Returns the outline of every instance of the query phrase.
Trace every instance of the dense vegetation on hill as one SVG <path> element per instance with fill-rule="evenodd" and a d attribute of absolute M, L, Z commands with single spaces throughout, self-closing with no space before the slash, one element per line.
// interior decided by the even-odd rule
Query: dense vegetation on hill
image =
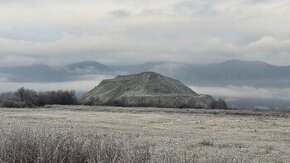
<path fill-rule="evenodd" d="M 188 87 L 179 81 L 153 72 L 142 72 L 144 73 L 129 75 L 124 75 L 118 76 L 113 79 L 104 80 L 95 88 L 83 96 L 82 103 L 96 105 L 119 106 L 144 107 L 157 107 L 180 108 L 196 108 L 219 109 L 223 109 L 227 108 L 225 101 L 221 100 L 215 100 L 212 96 L 208 95 L 200 95 L 196 93 Z"/>

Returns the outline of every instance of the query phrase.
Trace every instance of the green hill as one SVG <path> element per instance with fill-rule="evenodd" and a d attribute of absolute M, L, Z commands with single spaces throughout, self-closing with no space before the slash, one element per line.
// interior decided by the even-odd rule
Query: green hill
<path fill-rule="evenodd" d="M 154 107 L 191 108 L 226 108 L 225 102 L 221 100 L 217 101 L 212 97 L 208 95 L 199 95 L 179 81 L 153 72 L 144 72 L 144 73 L 129 75 L 124 75 L 118 76 L 113 79 L 103 80 L 99 85 L 83 96 L 83 102 L 92 104 L 97 105 L 120 106 L 126 106 L 149 107 Z"/>

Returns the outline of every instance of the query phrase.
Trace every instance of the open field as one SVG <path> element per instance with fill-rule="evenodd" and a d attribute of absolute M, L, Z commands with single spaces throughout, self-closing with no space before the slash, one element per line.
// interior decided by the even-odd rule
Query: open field
<path fill-rule="evenodd" d="M 290 120 L 289 115 L 280 113 L 249 112 L 209 110 L 193 110 L 187 109 L 183 110 L 151 108 L 124 108 L 102 107 L 76 106 L 51 106 L 51 107 L 32 109 L 16 109 L 0 108 L 0 121 L 1 133 L 11 133 L 11 130 L 18 130 L 22 131 L 28 128 L 31 130 L 47 129 L 56 133 L 73 133 L 76 135 L 86 135 L 86 133 L 97 133 L 100 135 L 109 135 L 115 137 L 120 140 L 126 140 L 131 139 L 142 144 L 147 144 L 151 150 L 158 151 L 162 153 L 169 153 L 173 151 L 183 157 L 190 157 L 199 162 L 290 162 Z M 1 137 L 0 143 L 4 143 Z"/>

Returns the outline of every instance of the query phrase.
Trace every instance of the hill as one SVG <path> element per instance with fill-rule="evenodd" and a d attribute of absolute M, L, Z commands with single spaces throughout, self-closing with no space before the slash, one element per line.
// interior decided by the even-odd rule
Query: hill
<path fill-rule="evenodd" d="M 103 80 L 99 85 L 83 96 L 83 102 L 92 104 L 97 105 L 120 106 L 127 106 L 150 107 L 160 107 L 183 108 L 183 107 L 190 108 L 226 108 L 226 103 L 222 100 L 217 101 L 212 97 L 208 95 L 199 95 L 179 81 L 153 72 L 142 72 L 144 73 L 129 75 L 124 75 L 118 76 L 113 79 Z"/>

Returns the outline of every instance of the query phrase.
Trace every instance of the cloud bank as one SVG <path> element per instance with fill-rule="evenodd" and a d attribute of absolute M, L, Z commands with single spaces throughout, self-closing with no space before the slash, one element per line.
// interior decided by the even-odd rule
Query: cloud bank
<path fill-rule="evenodd" d="M 288 0 L 269 1 L 265 0 L 254 1 L 250 0 L 239 0 L 235 1 L 223 0 L 208 1 L 200 0 L 195 1 L 185 0 L 165 0 L 155 1 L 151 0 L 143 1 L 122 0 L 122 2 L 115 0 L 82 1 L 72 0 L 53 0 L 49 1 L 35 0 L 0 0 L 0 62 L 1 66 L 14 64 L 18 65 L 38 63 L 60 64 L 82 60 L 96 60 L 108 64 L 127 64 L 151 61 L 174 61 L 194 63 L 208 63 L 222 61 L 230 59 L 260 60 L 279 65 L 289 65 L 290 55 L 290 4 Z"/>

